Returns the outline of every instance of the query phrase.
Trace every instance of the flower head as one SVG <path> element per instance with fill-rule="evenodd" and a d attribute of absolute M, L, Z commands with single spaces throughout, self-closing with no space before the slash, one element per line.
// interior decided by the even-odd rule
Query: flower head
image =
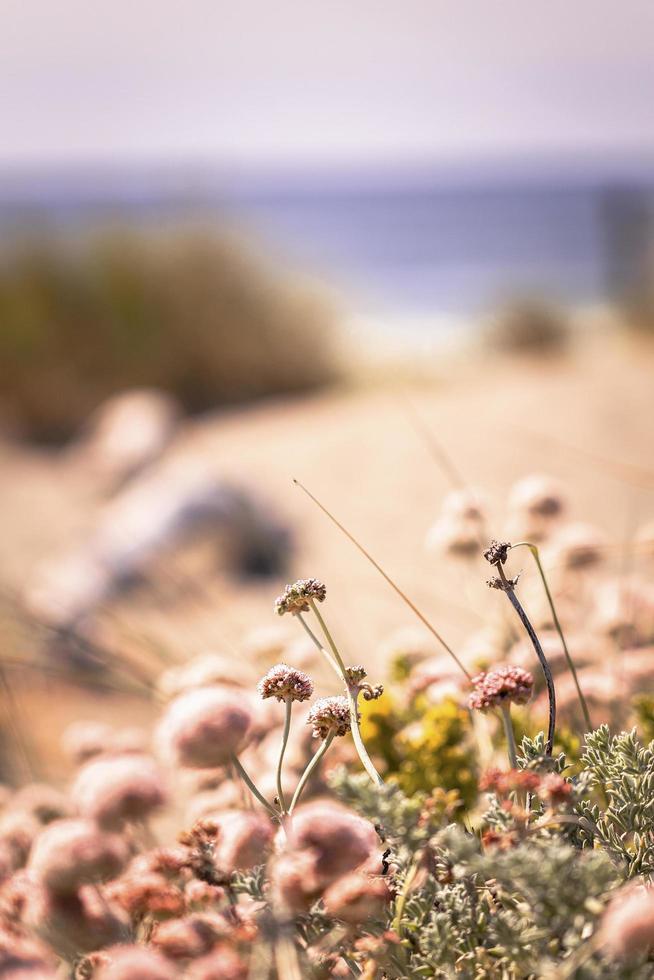
<path fill-rule="evenodd" d="M 469 708 L 486 711 L 507 703 L 524 704 L 530 700 L 533 692 L 533 676 L 527 671 L 517 666 L 503 666 L 487 673 L 482 673 L 471 679 L 474 689 L 469 698 Z"/>
<path fill-rule="evenodd" d="M 187 691 L 171 702 L 159 726 L 158 735 L 163 749 L 174 758 L 179 765 L 191 768 L 211 768 L 225 764 L 243 745 L 252 723 L 252 715 L 242 695 L 231 689 L 217 686 Z"/>
<path fill-rule="evenodd" d="M 351 728 L 350 710 L 347 698 L 342 695 L 319 698 L 308 713 L 307 724 L 312 726 L 314 737 L 325 739 L 330 735 L 343 736 L 347 734 Z"/>
<path fill-rule="evenodd" d="M 30 857 L 30 868 L 47 888 L 58 894 L 74 894 L 82 884 L 99 882 L 116 876 L 122 869 L 128 858 L 127 843 L 117 834 L 103 832 L 93 821 L 85 819 L 65 819 L 52 822 L 37 838 Z"/>
<path fill-rule="evenodd" d="M 325 584 L 314 578 L 299 580 L 291 585 L 287 585 L 284 591 L 275 601 L 275 610 L 279 616 L 289 613 L 294 614 L 309 611 L 311 601 L 323 602 L 326 596 L 326 589 Z"/>
<path fill-rule="evenodd" d="M 302 671 L 291 667 L 283 663 L 279 663 L 272 667 L 260 681 L 257 687 L 259 693 L 263 699 L 274 697 L 279 701 L 288 700 L 301 702 L 306 700 L 313 694 L 313 684 L 309 676 Z"/>
<path fill-rule="evenodd" d="M 118 829 L 126 822 L 142 820 L 168 800 L 161 772 L 152 758 L 142 755 L 107 756 L 91 760 L 79 772 L 72 788 L 72 798 L 82 815 L 96 820 L 103 828 Z"/>
<path fill-rule="evenodd" d="M 154 950 L 135 944 L 135 945 L 113 946 L 107 956 L 108 962 L 102 966 L 96 975 L 98 980 L 173 980 L 177 975 L 175 968 L 164 956 Z"/>
<path fill-rule="evenodd" d="M 654 891 L 639 884 L 628 883 L 616 892 L 605 911 L 599 930 L 602 944 L 614 959 L 629 959 L 651 950 L 654 945 Z"/>

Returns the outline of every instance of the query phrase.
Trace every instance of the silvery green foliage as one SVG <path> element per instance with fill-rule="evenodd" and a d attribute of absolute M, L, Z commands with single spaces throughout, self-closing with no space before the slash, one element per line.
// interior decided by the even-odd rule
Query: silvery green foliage
<path fill-rule="evenodd" d="M 586 736 L 582 776 L 589 790 L 597 790 L 606 801 L 605 805 L 585 799 L 579 802 L 577 809 L 582 825 L 580 836 L 583 846 L 602 846 L 623 870 L 625 877 L 630 878 L 636 875 L 651 876 L 654 872 L 654 742 L 644 747 L 637 738 L 635 729 L 612 736 L 605 725 Z"/>
<path fill-rule="evenodd" d="M 643 837 L 654 832 L 654 752 L 638 743 L 633 732 L 613 737 L 603 728 L 587 736 L 583 770 L 574 779 L 573 806 L 585 824 L 549 822 L 542 802 L 533 799 L 533 812 L 544 815 L 543 826 L 516 833 L 512 816 L 492 794 L 481 824 L 506 840 L 506 846 L 483 846 L 479 835 L 459 825 L 437 826 L 420 815 L 422 800 L 407 799 L 397 787 L 387 785 L 379 791 L 363 777 L 339 772 L 332 781 L 343 801 L 383 827 L 396 875 L 397 894 L 387 924 L 400 935 L 400 942 L 387 944 L 381 976 L 393 980 L 417 978 L 460 978 L 464 980 L 524 980 L 538 977 L 577 980 L 652 980 L 654 964 L 641 956 L 637 961 L 617 964 L 589 944 L 611 893 L 629 877 L 648 869 L 651 856 Z M 542 735 L 522 742 L 521 767 L 562 772 L 566 769 L 565 757 L 546 760 Z M 607 792 L 608 808 L 588 797 L 602 787 Z"/>
<path fill-rule="evenodd" d="M 539 732 L 535 738 L 523 737 L 520 746 L 521 755 L 518 756 L 518 768 L 547 772 L 552 771 L 558 773 L 562 773 L 566 767 L 566 762 L 564 752 L 550 758 L 546 754 L 546 742 L 544 732 Z"/>

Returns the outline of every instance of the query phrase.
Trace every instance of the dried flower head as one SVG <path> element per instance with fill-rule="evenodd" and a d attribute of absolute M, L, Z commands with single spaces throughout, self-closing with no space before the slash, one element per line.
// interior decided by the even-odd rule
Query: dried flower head
<path fill-rule="evenodd" d="M 216 922 L 216 917 L 199 914 L 194 914 L 181 918 L 168 920 L 159 926 L 152 939 L 152 944 L 167 957 L 174 960 L 201 956 L 209 952 L 225 929 Z"/>
<path fill-rule="evenodd" d="M 65 819 L 52 822 L 38 837 L 31 853 L 29 867 L 47 888 L 59 894 L 73 894 L 82 884 L 100 882 L 115 877 L 123 869 L 128 857 L 127 842 L 117 834 L 103 832 L 93 821 L 85 819 Z"/>
<path fill-rule="evenodd" d="M 347 734 L 351 728 L 350 710 L 347 698 L 342 695 L 319 698 L 314 704 L 308 714 L 307 724 L 312 726 L 313 737 L 325 739 L 330 735 L 343 736 Z"/>
<path fill-rule="evenodd" d="M 140 922 L 146 915 L 158 920 L 178 916 L 185 911 L 185 900 L 182 891 L 166 879 L 163 875 L 152 872 L 139 872 L 124 875 L 109 884 L 106 889 L 107 898 L 126 911 L 135 923 Z"/>
<path fill-rule="evenodd" d="M 565 525 L 560 530 L 552 541 L 548 556 L 553 566 L 561 566 L 567 569 L 577 569 L 595 567 L 605 559 L 608 542 L 606 536 L 598 529 L 588 524 L 578 522 Z"/>
<path fill-rule="evenodd" d="M 72 789 L 72 798 L 82 815 L 95 819 L 102 826 L 109 829 L 120 828 L 125 822 L 142 820 L 166 802 L 167 797 L 161 773 L 154 760 L 147 756 L 132 755 L 93 759 L 79 771 Z"/>
<path fill-rule="evenodd" d="M 315 578 L 310 578 L 305 580 L 299 580 L 291 585 L 287 585 L 284 591 L 275 601 L 275 610 L 279 616 L 289 613 L 294 614 L 309 611 L 311 601 L 324 602 L 326 595 L 326 588 L 324 584 Z"/>
<path fill-rule="evenodd" d="M 507 542 L 500 542 L 496 540 L 492 540 L 489 547 L 483 554 L 487 561 L 492 565 L 504 565 L 507 559 L 509 550 L 511 549 L 511 544 Z"/>
<path fill-rule="evenodd" d="M 174 758 L 179 765 L 195 768 L 211 768 L 225 764 L 242 747 L 252 722 L 252 715 L 242 696 L 232 689 L 215 686 L 207 688 L 188 691 L 171 702 L 158 728 L 158 735 L 164 750 Z"/>
<path fill-rule="evenodd" d="M 485 711 L 510 703 L 522 705 L 527 703 L 532 697 L 534 681 L 532 676 L 528 671 L 516 666 L 503 666 L 487 673 L 483 672 L 473 678 L 472 682 L 474 689 L 469 698 L 469 708 Z"/>
<path fill-rule="evenodd" d="M 99 893 L 95 885 L 83 886 L 75 895 L 58 895 L 45 888 L 38 888 L 30 895 L 26 907 L 24 921 L 28 928 L 50 945 L 58 955 L 72 962 L 80 953 L 85 953 L 121 942 L 127 934 L 128 922 L 124 913 L 109 904 L 103 895 Z"/>
<path fill-rule="evenodd" d="M 313 690 L 313 684 L 309 676 L 302 671 L 282 663 L 279 663 L 272 667 L 259 682 L 257 688 L 259 693 L 263 699 L 274 697 L 279 701 L 289 700 L 294 701 L 304 701 L 311 697 Z"/>

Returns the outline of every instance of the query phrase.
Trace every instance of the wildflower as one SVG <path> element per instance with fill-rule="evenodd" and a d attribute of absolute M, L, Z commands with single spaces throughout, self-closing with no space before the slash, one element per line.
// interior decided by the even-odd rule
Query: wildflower
<path fill-rule="evenodd" d="M 53 822 L 38 837 L 31 853 L 29 867 L 38 877 L 45 887 L 59 894 L 74 894 L 83 883 L 99 882 L 115 877 L 125 865 L 128 855 L 126 842 L 117 834 L 102 832 L 93 821 L 85 819 L 66 819 Z"/>
<path fill-rule="evenodd" d="M 72 789 L 72 798 L 82 815 L 95 819 L 103 827 L 109 829 L 120 828 L 126 822 L 143 820 L 166 802 L 167 796 L 160 771 L 153 760 L 146 756 L 127 755 L 123 756 L 108 757 L 90 761 L 79 772 Z"/>
<path fill-rule="evenodd" d="M 629 959 L 651 950 L 654 946 L 654 891 L 641 885 L 628 884 L 616 892 L 609 904 L 603 916 L 598 933 L 601 943 L 610 955 L 617 959 Z"/>
<path fill-rule="evenodd" d="M 188 907 L 197 906 L 215 906 L 225 895 L 225 889 L 219 886 L 213 885 L 197 879 L 193 879 L 186 883 L 184 889 L 184 894 L 186 901 Z"/>
<path fill-rule="evenodd" d="M 270 821 L 259 813 L 233 810 L 217 814 L 214 820 L 217 830 L 217 842 L 214 848 L 214 860 L 217 866 L 228 873 L 238 870 L 245 870 L 264 863 L 273 838 L 273 827 Z"/>
<path fill-rule="evenodd" d="M 520 511 L 532 516 L 550 518 L 559 516 L 565 510 L 565 498 L 561 487 L 558 482 L 548 477 L 539 475 L 532 475 L 521 480 L 514 485 L 509 496 L 509 509 L 516 511 Z"/>
<path fill-rule="evenodd" d="M 325 584 L 314 578 L 299 580 L 291 585 L 287 585 L 283 593 L 275 601 L 275 610 L 280 617 L 286 613 L 294 614 L 309 611 L 311 601 L 324 602 L 326 595 L 326 589 Z"/>
<path fill-rule="evenodd" d="M 175 980 L 177 973 L 173 965 L 158 952 L 140 945 L 113 946 L 107 957 L 107 961 L 94 976 L 98 980 Z"/>
<path fill-rule="evenodd" d="M 560 774 L 552 772 L 544 776 L 540 782 L 539 795 L 543 796 L 548 799 L 553 806 L 566 803 L 569 799 L 572 793 L 572 784 L 562 776 Z"/>
<path fill-rule="evenodd" d="M 156 919 L 160 919 L 178 916 L 184 912 L 185 906 L 184 897 L 180 889 L 170 883 L 163 875 L 153 872 L 126 874 L 110 883 L 106 890 L 107 898 L 125 910 L 133 921 L 139 922 L 147 915 Z"/>
<path fill-rule="evenodd" d="M 454 557 L 471 558 L 476 554 L 479 548 L 480 530 L 477 522 L 462 519 L 453 515 L 444 515 L 432 526 L 427 535 L 426 546 L 428 550 L 450 555 Z"/>
<path fill-rule="evenodd" d="M 279 663 L 270 669 L 260 681 L 257 688 L 259 693 L 263 699 L 274 697 L 279 701 L 289 700 L 302 702 L 310 698 L 313 692 L 313 684 L 309 676 L 302 671 L 291 667 L 283 663 Z"/>
<path fill-rule="evenodd" d="M 204 689 L 192 690 L 177 697 L 169 706 L 159 726 L 158 735 L 164 747 L 180 765 L 192 768 L 210 768 L 223 765 L 242 747 L 252 723 L 252 715 L 242 696 L 232 690 L 215 686 Z"/>
<path fill-rule="evenodd" d="M 605 535 L 592 525 L 581 523 L 573 523 L 567 525 L 560 530 L 552 541 L 549 557 L 553 566 L 561 566 L 567 569 L 573 569 L 589 568 L 600 564 L 606 552 L 607 542 Z"/>
<path fill-rule="evenodd" d="M 250 974 L 247 965 L 239 955 L 229 946 L 225 944 L 220 944 L 207 955 L 195 960 L 189 967 L 185 975 L 190 980 L 246 980 Z"/>
<path fill-rule="evenodd" d="M 80 954 L 118 943 L 123 940 L 128 930 L 128 922 L 124 913 L 109 904 L 93 885 L 83 886 L 75 895 L 59 895 L 43 887 L 34 890 L 29 896 L 24 917 L 25 925 L 51 946 L 61 958 L 72 961 Z"/>
<path fill-rule="evenodd" d="M 380 877 L 373 877 L 357 872 L 352 872 L 341 877 L 324 892 L 323 900 L 328 914 L 349 924 L 356 925 L 378 917 L 382 914 L 391 899 L 391 892 L 386 880 Z"/>
<path fill-rule="evenodd" d="M 463 520 L 481 523 L 485 520 L 485 503 L 483 494 L 477 490 L 469 489 L 451 491 L 443 500 L 442 509 L 443 513 Z"/>
<path fill-rule="evenodd" d="M 289 843 L 293 851 L 310 851 L 314 860 L 315 871 L 325 884 L 330 883 L 345 873 L 354 870 L 376 853 L 379 843 L 378 837 L 373 824 L 339 804 L 324 800 L 309 803 L 299 807 L 294 813 Z"/>
<path fill-rule="evenodd" d="M 485 711 L 510 703 L 521 705 L 527 703 L 531 698 L 533 691 L 533 677 L 528 671 L 516 666 L 503 666 L 487 673 L 483 672 L 473 678 L 472 682 L 474 689 L 469 698 L 469 708 Z"/>
<path fill-rule="evenodd" d="M 308 713 L 307 724 L 312 726 L 313 737 L 325 739 L 330 736 L 344 736 L 351 730 L 350 708 L 347 698 L 342 695 L 319 698 Z"/>
<path fill-rule="evenodd" d="M 511 792 L 524 791 L 536 791 L 541 783 L 540 776 L 536 772 L 512 769 L 506 772 L 493 768 L 481 775 L 479 782 L 479 790 L 489 792 L 494 792 L 499 796 L 503 796 Z"/>
<path fill-rule="evenodd" d="M 201 956 L 209 952 L 222 931 L 214 917 L 207 915 L 194 914 L 182 918 L 172 919 L 160 924 L 152 939 L 152 944 L 167 957 L 174 960 Z"/>

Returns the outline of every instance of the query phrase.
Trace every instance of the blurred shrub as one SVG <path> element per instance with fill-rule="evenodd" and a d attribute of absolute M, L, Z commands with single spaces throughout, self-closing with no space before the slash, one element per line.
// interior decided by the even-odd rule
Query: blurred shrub
<path fill-rule="evenodd" d="M 557 309 L 535 299 L 524 299 L 508 304 L 494 316 L 487 331 L 487 341 L 490 347 L 505 352 L 535 354 L 553 354 L 561 352 L 566 345 L 569 338 L 569 325 L 564 314 Z"/>
<path fill-rule="evenodd" d="M 101 234 L 83 242 L 50 241 L 8 250 L 0 259 L 0 413 L 20 433 L 43 439 L 66 438 L 103 398 L 128 386 L 159 386 L 175 394 L 190 411 L 282 393 L 304 391 L 332 380 L 336 365 L 330 347 L 331 312 L 317 294 L 279 278 L 230 241 L 182 230 L 169 237 L 133 232 Z"/>

